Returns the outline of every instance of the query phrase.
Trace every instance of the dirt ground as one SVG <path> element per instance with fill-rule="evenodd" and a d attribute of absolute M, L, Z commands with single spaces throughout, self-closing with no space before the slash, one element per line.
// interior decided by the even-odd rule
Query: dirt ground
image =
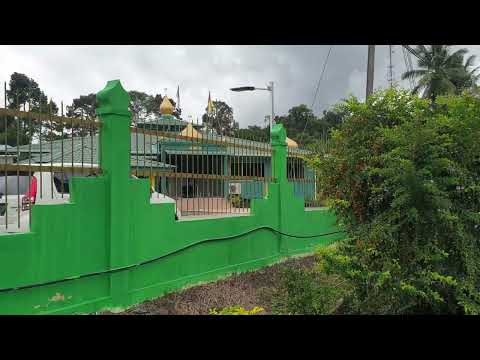
<path fill-rule="evenodd" d="M 304 268 L 311 268 L 314 264 L 314 255 L 297 258 L 293 258 L 281 263 L 252 272 L 237 274 L 225 279 L 210 283 L 189 288 L 152 300 L 144 302 L 118 314 L 119 315 L 208 315 L 210 309 L 215 308 L 220 309 L 231 306 L 241 306 L 249 311 L 256 306 L 264 308 L 264 312 L 259 313 L 259 315 L 270 314 L 270 307 L 263 294 L 275 288 L 278 282 L 281 270 L 287 267 Z M 104 312 L 103 315 L 113 315 L 109 312 Z"/>

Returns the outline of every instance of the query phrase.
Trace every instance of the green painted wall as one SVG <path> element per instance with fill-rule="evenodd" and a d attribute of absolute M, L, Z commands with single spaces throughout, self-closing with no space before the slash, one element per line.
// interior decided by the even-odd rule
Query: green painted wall
<path fill-rule="evenodd" d="M 305 211 L 302 199 L 294 196 L 293 185 L 286 181 L 286 160 L 285 131 L 281 125 L 275 125 L 272 134 L 274 183 L 268 184 L 268 196 L 264 199 L 252 200 L 252 215 L 246 216 L 174 221 L 173 204 L 150 204 L 149 183 L 147 179 L 131 179 L 129 175 L 130 115 L 127 110 L 129 97 L 118 81 L 110 81 L 104 89 L 96 95 L 99 105 L 98 114 L 102 120 L 100 158 L 103 173 L 101 177 L 71 178 L 71 203 L 55 205 L 35 205 L 32 209 L 31 233 L 0 235 L 0 314 L 65 314 L 94 312 L 106 309 L 121 309 L 185 286 L 222 277 L 230 273 L 251 270 L 273 263 L 287 256 L 311 251 L 313 246 L 332 242 L 340 238 L 341 234 L 303 239 L 287 237 L 263 228 L 238 237 L 225 240 L 207 242 L 181 250 L 203 240 L 246 233 L 260 227 L 270 227 L 285 233 L 303 236 L 321 234 L 337 230 L 334 215 L 329 210 Z M 174 254 L 148 264 L 113 273 L 75 279 L 82 275 L 140 263 L 177 250 Z M 73 280 L 33 288 L 1 291 L 5 289 L 58 280 L 67 278 Z"/>

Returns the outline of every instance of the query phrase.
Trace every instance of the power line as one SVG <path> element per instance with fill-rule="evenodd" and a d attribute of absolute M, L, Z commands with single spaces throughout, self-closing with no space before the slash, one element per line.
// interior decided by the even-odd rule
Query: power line
<path fill-rule="evenodd" d="M 317 97 L 320 86 L 329 58 L 333 45 L 331 45 L 329 49 L 323 65 L 322 71 L 318 80 L 314 97 L 311 107 L 313 114 L 314 107 Z M 299 136 L 299 140 L 302 139 L 307 126 L 309 118 L 307 118 L 304 128 L 300 137 Z"/>
<path fill-rule="evenodd" d="M 418 60 L 423 60 L 423 59 L 416 50 L 407 45 L 402 45 L 402 50 L 404 55 L 404 59 L 407 71 L 413 71 L 413 67 L 411 55 L 412 53 Z M 408 80 L 410 85 L 410 88 L 412 91 L 415 86 L 415 81 L 411 76 Z"/>
<path fill-rule="evenodd" d="M 316 91 L 312 103 L 311 108 L 313 112 L 313 107 L 316 101 L 316 100 L 321 82 L 323 78 L 323 77 L 326 67 L 333 45 L 331 45 L 327 54 L 326 58 L 324 62 L 322 71 L 319 79 L 317 83 Z"/>
<path fill-rule="evenodd" d="M 420 60 L 424 60 L 419 54 L 419 53 L 408 45 L 402 45 L 402 47 L 406 49 L 408 52 L 412 54 Z"/>
<path fill-rule="evenodd" d="M 409 54 L 403 46 L 402 47 L 402 51 L 405 65 L 406 69 L 407 72 L 412 70 L 413 68 L 411 61 L 410 52 Z M 413 78 L 408 78 L 410 89 L 411 90 L 413 90 L 414 85 L 414 81 Z"/>

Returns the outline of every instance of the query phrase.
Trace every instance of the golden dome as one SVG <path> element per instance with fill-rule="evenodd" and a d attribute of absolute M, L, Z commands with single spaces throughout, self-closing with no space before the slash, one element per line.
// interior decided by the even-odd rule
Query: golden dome
<path fill-rule="evenodd" d="M 290 147 L 298 148 L 298 143 L 293 140 L 287 137 L 286 140 L 287 146 Z"/>
<path fill-rule="evenodd" d="M 163 99 L 161 104 L 160 105 L 160 113 L 163 115 L 169 114 L 169 115 L 173 114 L 174 110 L 174 108 L 172 104 L 169 100 L 167 96 L 166 95 Z"/>
<path fill-rule="evenodd" d="M 180 132 L 180 135 L 183 136 L 193 138 L 202 138 L 202 134 L 198 132 L 198 131 L 194 129 L 191 123 L 188 123 L 186 127 L 183 131 Z"/>

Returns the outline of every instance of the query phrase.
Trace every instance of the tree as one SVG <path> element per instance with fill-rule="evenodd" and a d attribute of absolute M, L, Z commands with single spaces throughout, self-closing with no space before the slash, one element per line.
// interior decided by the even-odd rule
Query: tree
<path fill-rule="evenodd" d="M 129 109 L 132 114 L 132 122 L 136 123 L 143 120 L 147 117 L 152 113 L 151 103 L 153 102 L 153 97 L 143 92 L 137 91 L 129 91 L 130 98 L 130 102 Z"/>
<path fill-rule="evenodd" d="M 476 58 L 475 54 L 468 57 L 463 66 L 463 75 L 458 78 L 453 80 L 457 90 L 456 93 L 459 94 L 464 90 L 475 90 L 477 86 L 477 83 L 480 77 L 480 74 L 477 74 L 477 72 L 480 68 L 480 67 L 473 68 L 474 62 Z"/>
<path fill-rule="evenodd" d="M 18 110 L 35 112 L 40 113 L 50 113 L 54 115 L 58 113 L 58 106 L 52 100 L 48 101 L 46 94 L 42 91 L 36 81 L 24 74 L 15 72 L 10 76 L 9 87 L 6 93 L 8 104 L 8 108 Z M 7 143 L 12 146 L 27 144 L 36 136 L 38 136 L 41 129 L 44 134 L 49 133 L 50 128 L 55 128 L 50 124 L 42 124 L 42 127 L 39 123 L 26 119 L 22 119 L 14 117 L 7 117 L 5 121 L 0 122 L 0 138 L 2 140 L 7 133 Z"/>
<path fill-rule="evenodd" d="M 269 137 L 269 127 L 262 127 L 255 125 L 251 125 L 246 128 L 242 129 L 238 129 L 236 133 L 237 136 L 241 138 L 249 139 L 257 141 L 268 141 Z"/>
<path fill-rule="evenodd" d="M 233 109 L 229 105 L 222 101 L 213 101 L 213 110 L 212 114 L 205 113 L 202 117 L 203 124 L 209 127 L 207 128 L 213 129 L 219 134 L 227 135 L 229 136 L 233 135 L 234 130 L 238 128 L 238 123 L 235 123 L 233 115 Z"/>
<path fill-rule="evenodd" d="M 79 97 L 72 100 L 72 104 L 66 107 L 66 117 L 72 117 L 81 118 L 91 120 L 95 119 L 96 115 L 96 94 L 92 93 L 86 95 L 80 95 Z M 71 136 L 85 136 L 88 134 L 93 135 L 96 131 L 82 128 L 78 125 L 73 125 L 73 128 L 68 124 L 64 126 L 64 129 L 70 129 Z"/>
<path fill-rule="evenodd" d="M 445 45 L 431 45 L 427 47 L 424 45 L 418 45 L 416 51 L 420 57 L 417 63 L 419 69 L 413 69 L 402 74 L 402 80 L 407 79 L 419 79 L 412 93 L 416 94 L 423 89 L 423 98 L 431 99 L 433 103 L 439 95 L 453 94 L 461 92 L 466 87 L 470 88 L 476 80 L 474 76 L 476 69 L 469 72 L 468 70 L 473 63 L 474 58 L 470 57 L 464 65 L 463 61 L 468 49 L 460 49 L 452 53 L 451 46 Z"/>
<path fill-rule="evenodd" d="M 342 110 L 334 109 L 323 112 L 323 116 L 319 118 L 314 115 L 313 111 L 304 104 L 292 107 L 289 111 L 287 115 L 276 117 L 276 123 L 282 123 L 286 129 L 288 137 L 296 141 L 301 146 L 309 146 L 315 144 L 319 138 L 327 137 L 330 130 L 338 126 L 342 121 L 345 114 Z"/>
<path fill-rule="evenodd" d="M 47 111 L 47 97 L 39 87 L 35 81 L 24 74 L 14 72 L 11 76 L 9 84 L 9 89 L 7 92 L 8 107 L 11 109 L 15 109 L 19 110 L 23 108 L 36 111 L 43 112 Z"/>
<path fill-rule="evenodd" d="M 480 249 L 478 245 L 480 217 L 480 169 L 478 165 L 480 150 L 478 139 L 480 135 L 480 100 L 470 94 L 439 96 L 436 100 L 439 106 L 431 107 L 429 102 L 405 91 L 393 88 L 388 90 L 374 93 L 365 103 L 351 97 L 344 105 L 347 116 L 339 129 L 334 131 L 332 137 L 333 145 L 327 155 L 313 155 L 308 164 L 317 169 L 320 185 L 347 234 L 345 239 L 337 244 L 335 251 L 324 251 L 320 257 L 320 267 L 325 273 L 338 275 L 351 286 L 351 292 L 345 297 L 344 309 L 356 314 L 480 314 Z"/>
<path fill-rule="evenodd" d="M 67 111 L 66 115 L 69 117 L 82 117 L 90 119 L 94 119 L 96 116 L 95 109 L 96 111 L 96 94 L 92 93 L 86 95 L 81 95 L 77 98 L 73 99 L 71 106 L 67 106 Z"/>

